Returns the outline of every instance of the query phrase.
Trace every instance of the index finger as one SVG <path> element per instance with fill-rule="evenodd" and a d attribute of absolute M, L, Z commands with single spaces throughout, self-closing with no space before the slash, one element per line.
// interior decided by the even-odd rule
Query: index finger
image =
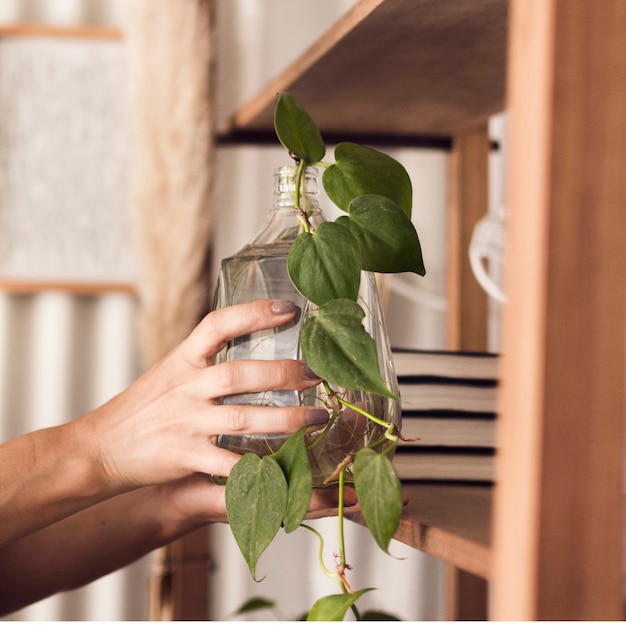
<path fill-rule="evenodd" d="M 199 367 L 204 367 L 208 365 L 216 354 L 232 339 L 256 331 L 277 327 L 290 321 L 295 315 L 298 307 L 292 301 L 284 300 L 257 300 L 248 303 L 235 305 L 216 310 L 206 315 L 187 338 L 179 345 L 179 350 L 184 359 L 193 365 Z"/>

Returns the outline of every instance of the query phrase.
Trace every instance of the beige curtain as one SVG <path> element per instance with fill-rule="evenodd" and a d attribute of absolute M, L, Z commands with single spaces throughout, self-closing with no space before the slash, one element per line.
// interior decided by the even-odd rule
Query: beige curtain
<path fill-rule="evenodd" d="M 212 226 L 210 199 L 212 186 L 214 147 L 212 139 L 214 126 L 213 103 L 214 13 L 212 0 L 132 0 L 128 5 L 127 27 L 128 31 L 130 96 L 130 183 L 131 207 L 136 226 L 137 243 L 141 269 L 140 287 L 141 305 L 140 321 L 141 347 L 145 363 L 150 364 L 165 354 L 190 331 L 207 301 L 207 293 L 210 287 L 205 277 Z"/>
<path fill-rule="evenodd" d="M 207 305 L 210 282 L 207 265 L 213 224 L 210 198 L 213 184 L 214 76 L 214 9 L 212 0 L 132 0 L 127 7 L 130 95 L 130 192 L 141 272 L 139 288 L 141 306 L 139 316 L 140 349 L 146 367 L 163 356 L 189 333 Z M 157 552 L 155 571 L 151 585 L 150 619 L 208 619 L 208 531 L 200 531 L 180 540 Z"/>

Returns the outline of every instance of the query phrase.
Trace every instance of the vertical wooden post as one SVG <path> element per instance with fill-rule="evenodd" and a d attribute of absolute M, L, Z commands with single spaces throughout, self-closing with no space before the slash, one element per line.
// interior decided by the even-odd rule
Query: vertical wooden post
<path fill-rule="evenodd" d="M 448 266 L 447 289 L 448 310 L 447 321 L 447 344 L 449 349 L 484 351 L 487 346 L 487 325 L 488 297 L 473 275 L 469 261 L 469 248 L 474 226 L 488 212 L 488 160 L 490 144 L 486 125 L 470 133 L 455 137 L 450 158 L 448 214 Z"/>
<path fill-rule="evenodd" d="M 488 212 L 488 160 L 490 144 L 487 127 L 483 126 L 468 134 L 455 137 L 450 159 L 448 217 L 448 270 L 447 293 L 448 306 L 447 327 L 447 347 L 452 350 L 483 351 L 487 348 L 488 297 L 473 276 L 468 257 L 471 238 L 476 222 Z M 447 619 L 452 620 L 484 620 L 487 616 L 487 584 L 485 580 L 448 565 L 447 606 Z"/>
<path fill-rule="evenodd" d="M 150 591 L 151 601 L 149 615 L 150 621 L 208 620 L 210 608 L 209 597 L 209 570 L 211 562 L 209 552 L 209 529 L 202 528 L 174 542 L 157 552 L 158 565 L 152 578 Z"/>
<path fill-rule="evenodd" d="M 626 276 L 626 51 L 623 38 L 626 27 L 626 2 L 619 0 L 512 0 L 509 78 L 509 106 L 511 111 L 508 246 L 506 290 L 509 302 L 504 311 L 503 378 L 500 431 L 502 452 L 495 509 L 494 582 L 491 617 L 496 620 L 622 620 L 623 481 L 624 451 Z"/>

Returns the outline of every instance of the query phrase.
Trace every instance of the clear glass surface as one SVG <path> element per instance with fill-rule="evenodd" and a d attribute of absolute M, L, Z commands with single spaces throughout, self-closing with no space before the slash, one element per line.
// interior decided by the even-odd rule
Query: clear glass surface
<path fill-rule="evenodd" d="M 282 167 L 275 172 L 275 197 L 274 204 L 259 234 L 238 252 L 222 261 L 215 296 L 214 309 L 263 298 L 291 300 L 299 307 L 299 313 L 291 323 L 278 329 L 260 331 L 234 339 L 218 355 L 216 362 L 246 359 L 302 359 L 299 338 L 302 326 L 309 317 L 316 314 L 317 309 L 300 295 L 292 284 L 287 271 L 287 254 L 301 228 L 294 212 L 293 198 L 295 167 Z M 306 435 L 315 486 L 321 486 L 346 456 L 365 446 L 384 440 L 384 429 L 353 410 L 346 409 L 331 418 L 331 427 Z M 394 394 L 399 394 L 374 274 L 362 272 L 359 303 L 365 312 L 364 326 L 376 343 L 382 378 Z M 223 398 L 223 404 L 252 404 L 284 407 L 298 405 L 327 406 L 327 395 L 322 385 L 305 391 L 272 391 L 234 395 Z M 341 389 L 335 389 L 351 403 L 380 418 L 400 425 L 400 403 L 368 392 Z M 242 454 L 249 451 L 262 455 L 276 451 L 289 435 L 221 435 L 218 440 L 219 445 Z M 317 201 L 317 169 L 308 167 L 305 178 L 305 193 L 302 204 L 314 227 L 324 220 Z"/>

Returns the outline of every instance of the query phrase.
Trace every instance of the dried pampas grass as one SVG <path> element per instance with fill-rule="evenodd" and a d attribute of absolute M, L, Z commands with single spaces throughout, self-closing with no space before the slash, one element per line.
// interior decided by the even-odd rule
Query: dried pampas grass
<path fill-rule="evenodd" d="M 212 227 L 211 193 L 213 177 L 214 73 L 213 3 L 208 0 L 132 0 L 127 5 L 130 99 L 130 181 L 131 207 L 141 272 L 139 289 L 141 301 L 139 325 L 140 342 L 144 364 L 149 365 L 164 355 L 185 337 L 198 320 L 207 302 L 208 281 L 205 277 Z"/>

